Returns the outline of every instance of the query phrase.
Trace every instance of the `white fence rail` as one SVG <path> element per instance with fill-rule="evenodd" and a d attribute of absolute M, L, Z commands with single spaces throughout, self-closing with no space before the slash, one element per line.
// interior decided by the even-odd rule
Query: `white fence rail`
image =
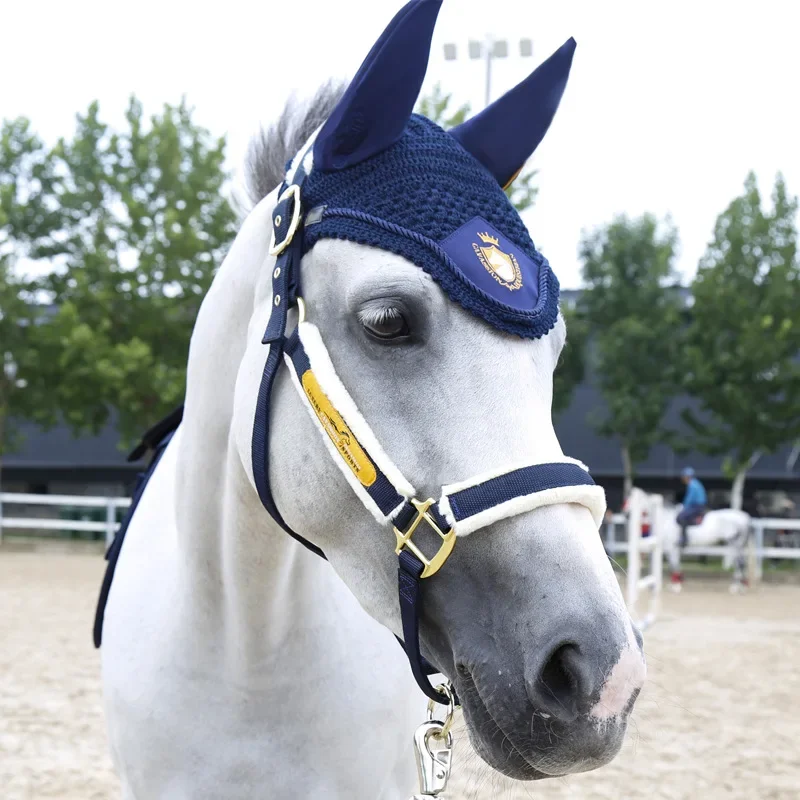
<path fill-rule="evenodd" d="M 764 559 L 789 560 L 800 560 L 800 546 L 788 547 L 779 547 L 765 546 L 765 532 L 770 531 L 791 531 L 797 533 L 797 539 L 800 540 L 800 519 L 766 518 L 753 518 L 753 552 L 755 559 L 756 579 L 762 578 Z M 625 531 L 626 515 L 616 513 L 605 525 L 605 549 L 608 554 L 627 553 L 628 549 L 627 538 L 617 539 L 618 531 Z M 726 546 L 710 546 L 706 547 L 688 547 L 682 550 L 683 556 L 697 556 L 724 557 L 728 550 Z"/>
<path fill-rule="evenodd" d="M 627 604 L 633 618 L 640 630 L 644 630 L 655 622 L 660 609 L 663 580 L 663 549 L 662 532 L 665 514 L 663 496 L 639 492 L 632 494 L 629 500 L 628 516 L 626 525 L 628 562 L 627 567 Z M 641 613 L 638 607 L 642 594 L 649 600 L 646 612 Z M 643 536 L 642 528 L 645 514 L 649 522 L 650 536 Z M 647 570 L 642 569 L 646 561 Z"/>
<path fill-rule="evenodd" d="M 5 530 L 50 530 L 76 532 L 104 532 L 106 545 L 110 544 L 118 525 L 117 518 L 117 510 L 129 507 L 131 502 L 129 498 L 119 497 L 99 497 L 13 493 L 0 493 L 0 543 Z M 42 517 L 28 513 L 24 516 L 8 515 L 9 507 L 24 506 L 53 507 L 56 511 L 66 507 L 77 509 L 105 509 L 105 521 L 78 520 L 48 517 Z"/>
<path fill-rule="evenodd" d="M 66 495 L 52 495 L 17 493 L 0 493 L 0 543 L 5 530 L 47 530 L 85 532 L 104 532 L 107 545 L 111 542 L 117 527 L 117 510 L 129 508 L 131 500 L 125 497 L 97 497 Z M 797 532 L 797 537 L 800 541 L 800 519 L 753 518 L 754 550 L 757 566 L 757 574 L 760 579 L 764 559 L 777 559 L 800 560 L 800 547 L 765 547 L 765 532 L 775 530 Z M 36 506 L 51 507 L 56 510 L 66 507 L 88 509 L 105 509 L 105 521 L 76 520 L 48 517 L 40 517 L 28 513 L 24 516 L 9 515 L 9 506 Z M 618 533 L 625 530 L 626 515 L 616 513 L 605 525 L 605 549 L 611 555 L 628 552 L 627 536 L 618 538 Z M 723 557 L 728 550 L 723 546 L 710 547 L 688 547 L 682 553 L 687 556 L 700 556 Z"/>

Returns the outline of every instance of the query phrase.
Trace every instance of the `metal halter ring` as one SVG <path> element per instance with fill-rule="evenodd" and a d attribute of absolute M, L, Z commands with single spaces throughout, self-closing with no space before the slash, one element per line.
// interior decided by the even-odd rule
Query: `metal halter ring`
<path fill-rule="evenodd" d="M 292 211 L 292 216 L 287 234 L 281 242 L 276 244 L 275 239 L 275 228 L 273 225 L 269 250 L 269 254 L 273 256 L 277 256 L 281 254 L 291 242 L 299 226 L 301 213 L 300 192 L 300 187 L 295 184 L 291 184 L 278 199 L 278 205 L 293 196 L 294 200 Z"/>
<path fill-rule="evenodd" d="M 436 734 L 436 738 L 443 739 L 447 738 L 451 730 L 454 721 L 455 703 L 455 693 L 449 681 L 447 683 L 439 685 L 436 689 L 440 694 L 444 694 L 448 699 L 447 710 L 445 718 L 441 723 L 442 729 L 440 733 Z M 427 718 L 430 722 L 434 720 L 434 699 L 429 699 L 427 707 Z"/>

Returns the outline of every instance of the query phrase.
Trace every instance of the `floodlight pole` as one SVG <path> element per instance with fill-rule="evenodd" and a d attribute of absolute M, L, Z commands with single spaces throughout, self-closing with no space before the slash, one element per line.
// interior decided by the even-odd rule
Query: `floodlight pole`
<path fill-rule="evenodd" d="M 491 87 L 492 63 L 494 42 L 492 36 L 487 34 L 484 41 L 484 47 L 486 62 L 484 104 L 484 108 L 489 106 L 491 99 Z"/>
<path fill-rule="evenodd" d="M 474 60 L 484 58 L 485 64 L 484 108 L 491 103 L 492 63 L 493 59 L 499 57 L 508 57 L 508 40 L 496 39 L 490 34 L 486 34 L 482 42 L 478 40 L 469 40 L 469 58 Z M 445 60 L 452 61 L 458 60 L 456 43 L 446 43 L 444 46 Z M 520 56 L 526 58 L 532 55 L 532 44 L 531 39 L 520 39 Z"/>

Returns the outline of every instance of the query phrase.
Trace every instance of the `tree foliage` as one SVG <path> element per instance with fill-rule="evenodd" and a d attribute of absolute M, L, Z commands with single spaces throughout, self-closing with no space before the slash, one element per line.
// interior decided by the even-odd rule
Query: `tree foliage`
<path fill-rule="evenodd" d="M 569 407 L 574 390 L 584 379 L 585 371 L 585 354 L 588 342 L 589 332 L 587 323 L 576 306 L 561 301 L 561 312 L 564 317 L 567 327 L 567 339 L 554 374 L 553 400 L 552 407 L 553 414 L 558 414 L 564 411 Z"/>
<path fill-rule="evenodd" d="M 30 256 L 33 245 L 51 226 L 53 214 L 43 200 L 47 179 L 46 148 L 24 119 L 5 121 L 0 129 L 0 457 L 20 442 L 14 424 L 23 419 L 42 421 L 53 418 L 52 398 L 39 379 L 41 360 L 36 336 L 44 311 L 35 301 L 36 284 L 22 274 L 19 263 Z"/>
<path fill-rule="evenodd" d="M 0 256 L 0 463 L 4 452 L 14 448 L 17 443 L 16 431 L 12 427 L 11 422 L 24 418 L 35 418 L 37 409 L 26 389 L 26 375 L 36 365 L 37 353 L 30 335 L 32 329 L 34 306 L 27 298 L 29 287 L 28 282 L 18 277 L 11 268 L 11 259 Z"/>
<path fill-rule="evenodd" d="M 796 219 L 798 199 L 789 195 L 783 176 L 779 175 L 774 184 L 771 209 L 764 209 L 754 173 L 748 174 L 743 191 L 717 219 L 712 240 L 700 264 L 692 289 L 694 304 L 685 346 L 686 388 L 699 402 L 700 414 L 686 411 L 684 417 L 693 430 L 694 444 L 707 453 L 726 456 L 725 469 L 732 476 L 742 474 L 760 452 L 772 452 L 800 436 L 800 263 L 798 259 Z"/>
<path fill-rule="evenodd" d="M 440 83 L 436 83 L 428 96 L 424 95 L 419 98 L 416 112 L 426 117 L 439 125 L 446 130 L 456 126 L 464 122 L 470 114 L 471 106 L 467 102 L 453 109 L 453 95 L 444 91 Z"/>
<path fill-rule="evenodd" d="M 37 326 L 37 342 L 40 352 L 39 379 L 51 387 L 52 401 L 75 432 L 96 431 L 115 413 L 123 438 L 130 439 L 183 399 L 188 344 L 197 310 L 230 241 L 235 236 L 235 216 L 224 195 L 224 142 L 193 122 L 191 109 L 183 101 L 146 120 L 140 102 L 130 99 L 124 129 L 117 132 L 101 120 L 97 103 L 78 116 L 74 137 L 58 140 L 41 165 L 42 208 L 47 211 L 45 220 L 36 227 L 37 217 L 26 222 L 27 209 L 15 209 L 16 229 L 37 228 L 29 237 L 29 256 L 49 261 L 52 270 L 40 283 L 53 307 L 46 324 Z"/>
<path fill-rule="evenodd" d="M 645 459 L 652 446 L 668 437 L 662 422 L 668 403 L 675 393 L 680 344 L 679 340 L 681 299 L 673 285 L 677 282 L 673 265 L 678 234 L 669 221 L 661 223 L 651 214 L 635 219 L 620 215 L 608 225 L 583 236 L 580 247 L 583 279 L 586 287 L 581 299 L 581 310 L 591 333 L 590 363 L 607 407 L 606 416 L 592 420 L 600 434 L 618 437 L 621 443 L 627 488 L 632 480 L 635 464 Z"/>

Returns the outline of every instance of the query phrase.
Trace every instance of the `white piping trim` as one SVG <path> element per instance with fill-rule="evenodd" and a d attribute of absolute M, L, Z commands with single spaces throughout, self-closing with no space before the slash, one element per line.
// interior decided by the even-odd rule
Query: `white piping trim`
<path fill-rule="evenodd" d="M 545 506 L 558 504 L 573 503 L 582 505 L 589 510 L 598 529 L 602 523 L 606 509 L 605 493 L 602 487 L 595 485 L 581 485 L 556 487 L 509 500 L 458 522 L 457 523 L 450 506 L 448 494 L 444 494 L 438 508 L 450 525 L 455 528 L 457 536 L 465 536 L 479 529 L 490 525 L 500 520 Z"/>
<path fill-rule="evenodd" d="M 304 322 L 298 326 L 298 332 L 310 361 L 312 369 L 321 387 L 334 407 L 343 418 L 369 456 L 402 497 L 411 498 L 415 496 L 415 490 L 387 455 L 346 389 L 337 374 L 317 328 L 312 323 Z M 342 467 L 346 468 L 338 452 L 335 457 Z M 305 398 L 305 392 L 300 388 L 301 393 Z"/>

